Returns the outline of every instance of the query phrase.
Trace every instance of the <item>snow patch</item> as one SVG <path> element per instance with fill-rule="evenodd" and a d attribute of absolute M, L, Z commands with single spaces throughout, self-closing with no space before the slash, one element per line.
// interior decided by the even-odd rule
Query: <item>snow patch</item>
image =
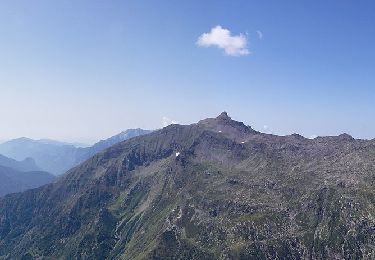
<path fill-rule="evenodd" d="M 180 207 L 178 214 L 177 219 L 180 219 L 182 216 L 182 211 Z"/>
<path fill-rule="evenodd" d="M 246 142 L 242 141 L 241 144 L 244 144 Z"/>
<path fill-rule="evenodd" d="M 180 152 L 176 152 L 176 156 L 177 158 L 180 154 Z"/>

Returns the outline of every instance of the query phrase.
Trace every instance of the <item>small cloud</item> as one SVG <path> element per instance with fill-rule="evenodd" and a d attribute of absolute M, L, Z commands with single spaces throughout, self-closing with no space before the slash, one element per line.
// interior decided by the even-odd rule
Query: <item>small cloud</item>
<path fill-rule="evenodd" d="M 261 40 L 263 39 L 263 35 L 262 31 L 258 30 L 256 32 L 260 41 Z"/>
<path fill-rule="evenodd" d="M 250 52 L 247 48 L 247 39 L 245 35 L 241 34 L 232 36 L 230 30 L 223 28 L 219 25 L 215 26 L 217 27 L 212 28 L 210 32 L 201 34 L 197 40 L 196 44 L 201 47 L 209 47 L 214 46 L 218 48 L 223 49 L 227 55 L 232 56 L 244 56 L 250 54 Z"/>
<path fill-rule="evenodd" d="M 264 133 L 269 134 L 273 134 L 273 132 L 268 125 L 264 125 L 263 128 Z"/>
<path fill-rule="evenodd" d="M 178 122 L 171 119 L 165 116 L 162 118 L 162 123 L 164 128 L 165 127 L 172 124 L 178 124 Z"/>

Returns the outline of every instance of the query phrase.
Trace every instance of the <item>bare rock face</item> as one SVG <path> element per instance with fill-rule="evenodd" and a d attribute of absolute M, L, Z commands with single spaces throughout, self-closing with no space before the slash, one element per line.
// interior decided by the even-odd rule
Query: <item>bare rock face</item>
<path fill-rule="evenodd" d="M 144 136 L 137 137 L 113 146 L 70 171 L 55 183 L 22 193 L 9 195 L 0 200 L 0 256 L 5 259 L 37 258 L 56 259 L 275 259 L 375 259 L 375 145 L 374 141 L 356 140 L 347 135 L 309 139 L 298 135 L 280 136 L 262 134 L 223 113 L 216 118 L 209 118 L 189 126 L 173 125 Z"/>

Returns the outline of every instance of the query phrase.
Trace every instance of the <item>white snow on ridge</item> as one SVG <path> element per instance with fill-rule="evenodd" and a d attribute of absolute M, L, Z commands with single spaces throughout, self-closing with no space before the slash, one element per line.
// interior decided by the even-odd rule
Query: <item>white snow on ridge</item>
<path fill-rule="evenodd" d="M 180 152 L 176 152 L 176 156 L 177 158 L 180 154 Z"/>

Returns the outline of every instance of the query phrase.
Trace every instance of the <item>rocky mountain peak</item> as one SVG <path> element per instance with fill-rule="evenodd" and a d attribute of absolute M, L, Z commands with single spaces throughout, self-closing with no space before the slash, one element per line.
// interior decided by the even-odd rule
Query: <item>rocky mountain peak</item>
<path fill-rule="evenodd" d="M 234 120 L 229 116 L 227 112 L 223 111 L 220 115 L 215 118 L 209 118 L 199 121 L 198 125 L 202 126 L 208 130 L 220 133 L 233 140 L 239 141 L 240 140 L 247 139 L 246 136 L 250 135 L 258 133 L 258 132 L 254 130 L 249 126 L 246 125 L 242 122 Z"/>
<path fill-rule="evenodd" d="M 231 120 L 231 117 L 226 113 L 228 112 L 223 111 L 225 112 L 223 112 L 215 119 L 224 120 Z"/>

